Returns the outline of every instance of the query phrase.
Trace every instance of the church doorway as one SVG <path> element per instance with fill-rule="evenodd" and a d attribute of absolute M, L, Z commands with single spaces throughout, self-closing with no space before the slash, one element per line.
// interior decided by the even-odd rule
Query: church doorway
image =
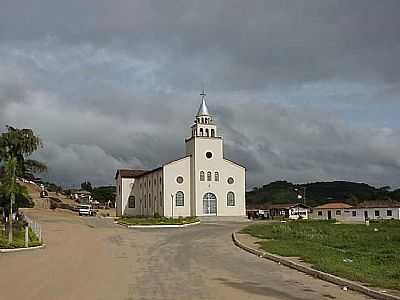
<path fill-rule="evenodd" d="M 203 214 L 206 215 L 217 215 L 217 199 L 214 193 L 205 193 L 203 197 Z"/>

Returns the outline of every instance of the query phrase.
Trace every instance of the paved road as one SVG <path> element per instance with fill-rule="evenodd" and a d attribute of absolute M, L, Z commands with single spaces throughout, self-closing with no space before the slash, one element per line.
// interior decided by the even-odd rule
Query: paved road
<path fill-rule="evenodd" d="M 81 299 L 127 300 L 196 299 L 218 300 L 253 299 L 295 300 L 332 299 L 368 299 L 362 295 L 342 291 L 339 287 L 313 278 L 264 259 L 258 258 L 239 249 L 231 243 L 230 233 L 242 225 L 229 223 L 219 224 L 203 224 L 181 229 L 126 229 L 113 224 L 110 219 L 79 217 L 70 212 L 64 211 L 33 210 L 29 213 L 40 221 L 44 229 L 47 245 L 45 249 L 21 253 L 0 254 L 0 299 L 36 300 Z"/>

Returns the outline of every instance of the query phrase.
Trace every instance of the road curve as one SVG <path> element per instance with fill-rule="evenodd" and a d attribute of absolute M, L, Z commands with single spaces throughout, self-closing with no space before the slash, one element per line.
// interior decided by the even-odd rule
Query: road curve
<path fill-rule="evenodd" d="M 185 228 L 167 229 L 127 229 L 114 224 L 108 219 L 79 217 L 68 211 L 37 210 L 26 212 L 42 224 L 47 245 L 45 249 L 21 253 L 0 254 L 0 299 L 41 300 L 67 299 L 142 300 L 216 299 L 221 300 L 249 299 L 294 300 L 347 299 L 352 300 L 369 299 L 362 295 L 348 291 L 343 291 L 337 286 L 308 276 L 264 259 L 260 259 L 234 246 L 231 240 L 231 233 L 239 228 L 240 224 L 226 223 L 202 224 Z"/>

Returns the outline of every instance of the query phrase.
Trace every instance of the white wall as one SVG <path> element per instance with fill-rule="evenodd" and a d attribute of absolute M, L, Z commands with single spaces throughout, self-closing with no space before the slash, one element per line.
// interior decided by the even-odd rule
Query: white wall
<path fill-rule="evenodd" d="M 191 157 L 189 156 L 170 163 L 164 166 L 163 170 L 164 182 L 164 215 L 169 217 L 174 216 L 174 217 L 181 216 L 191 216 L 191 196 L 190 185 L 191 187 L 190 161 Z M 181 190 L 184 194 L 184 206 L 176 206 L 176 193 Z M 183 178 L 183 183 L 177 183 L 177 177 L 180 176 Z M 173 197 L 170 197 L 172 193 Z"/>
<path fill-rule="evenodd" d="M 126 215 L 128 212 L 128 200 L 129 196 L 131 193 L 132 187 L 135 180 L 134 178 L 122 178 L 121 181 L 121 205 L 122 215 Z"/>
<path fill-rule="evenodd" d="M 347 209 L 340 208 L 336 209 L 314 209 L 311 215 L 309 216 L 313 219 L 322 220 L 328 220 L 328 213 L 330 210 L 331 214 L 331 219 L 335 219 L 339 221 L 342 221 L 350 218 L 352 209 L 346 208 Z M 321 212 L 322 214 L 320 217 L 317 212 Z"/>
<path fill-rule="evenodd" d="M 368 212 L 368 216 L 370 220 L 386 219 L 395 219 L 400 220 L 400 208 L 350 208 L 346 209 L 314 209 L 312 215 L 312 219 L 328 220 L 328 211 L 331 211 L 332 215 L 332 219 L 335 219 L 339 221 L 355 221 L 359 222 L 365 221 L 364 212 L 366 211 Z M 392 210 L 392 216 L 387 216 L 387 210 Z M 375 211 L 379 211 L 379 217 L 375 216 Z M 318 211 L 322 211 L 322 216 L 318 216 Z M 341 211 L 340 215 L 336 215 L 336 211 Z M 355 212 L 357 216 L 353 216 L 353 212 Z"/>
<path fill-rule="evenodd" d="M 210 192 L 215 194 L 217 198 L 217 216 L 245 216 L 245 169 L 242 167 L 223 158 L 223 142 L 222 138 L 195 137 L 189 142 L 194 144 L 186 147 L 193 153 L 187 153 L 192 155 L 193 163 L 192 175 L 194 180 L 193 191 L 195 206 L 195 216 L 204 216 L 203 209 L 203 197 L 206 193 Z M 235 194 L 235 206 L 227 206 L 227 193 L 231 191 Z M 205 181 L 200 181 L 200 171 L 204 171 L 205 175 Z M 207 181 L 207 172 L 212 172 L 212 181 Z M 227 181 L 230 176 L 234 179 L 234 184 L 228 184 Z M 212 158 L 206 158 L 206 152 L 212 152 Z M 219 181 L 215 181 L 215 172 L 219 172 Z"/>

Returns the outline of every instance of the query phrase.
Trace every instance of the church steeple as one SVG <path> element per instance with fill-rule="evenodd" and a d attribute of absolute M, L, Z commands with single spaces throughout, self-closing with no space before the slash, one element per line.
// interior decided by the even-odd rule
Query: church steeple
<path fill-rule="evenodd" d="M 205 98 L 206 94 L 204 89 L 200 95 L 202 101 L 196 116 L 195 120 L 194 124 L 195 123 L 192 127 L 192 136 L 201 137 L 216 137 L 216 127 L 210 114 L 207 106 Z"/>
<path fill-rule="evenodd" d="M 196 116 L 198 117 L 203 116 L 209 116 L 209 113 L 205 98 L 206 95 L 204 89 L 200 95 L 202 98 L 202 102 L 199 108 L 198 112 Z"/>

